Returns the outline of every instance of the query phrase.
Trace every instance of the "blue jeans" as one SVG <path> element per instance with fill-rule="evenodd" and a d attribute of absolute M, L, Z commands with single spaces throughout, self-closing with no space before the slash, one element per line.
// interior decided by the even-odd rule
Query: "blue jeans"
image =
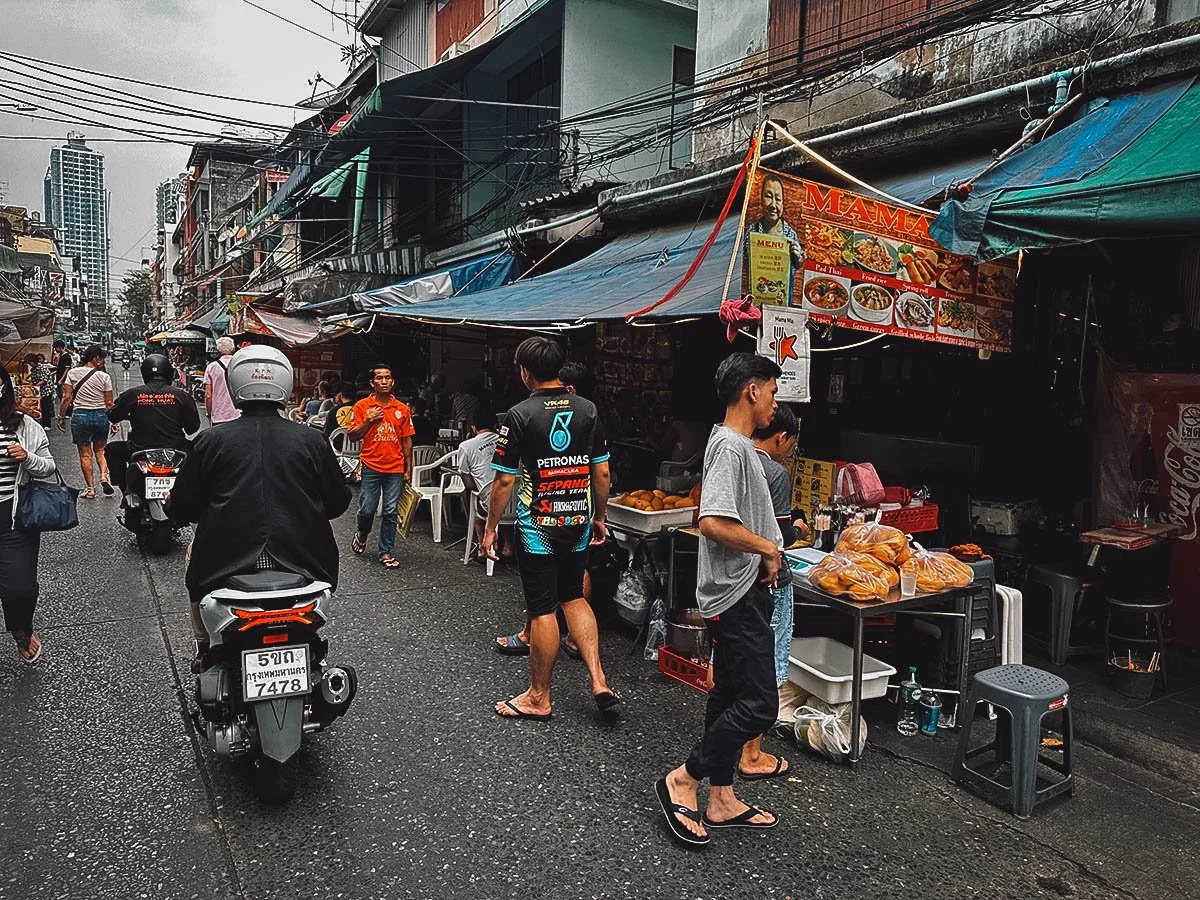
<path fill-rule="evenodd" d="M 379 538 L 379 555 L 390 554 L 394 551 L 397 526 L 397 506 L 404 490 L 405 478 L 404 473 L 383 473 L 375 471 L 364 465 L 362 469 L 362 477 L 357 522 L 357 530 L 364 540 L 369 536 L 382 492 L 383 502 Z"/>
<path fill-rule="evenodd" d="M 774 608 L 771 620 L 771 625 L 775 639 L 775 672 L 777 685 L 788 680 L 789 655 L 794 634 L 794 597 L 792 584 L 789 584 L 782 588 L 773 588 Z"/>

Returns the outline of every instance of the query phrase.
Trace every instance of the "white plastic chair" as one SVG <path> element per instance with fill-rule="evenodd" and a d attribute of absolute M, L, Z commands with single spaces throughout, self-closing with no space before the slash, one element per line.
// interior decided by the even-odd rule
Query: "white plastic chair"
<path fill-rule="evenodd" d="M 460 476 L 448 471 L 441 471 L 443 465 L 456 467 L 458 454 L 456 450 L 433 459 L 422 464 L 418 464 L 417 450 L 432 450 L 436 452 L 436 448 L 422 446 L 413 448 L 414 465 L 412 475 L 412 485 L 422 496 L 422 501 L 430 501 L 434 543 L 441 543 L 443 518 L 448 519 L 450 511 L 446 504 L 446 497 L 464 494 L 467 490 Z M 422 457 L 430 456 L 423 453 Z"/>
<path fill-rule="evenodd" d="M 476 548 L 475 537 L 475 527 L 478 516 L 476 492 L 470 492 L 468 500 L 468 515 L 466 545 L 463 561 L 464 565 L 469 564 L 472 554 Z M 517 513 L 518 493 L 515 485 L 507 506 L 500 519 L 500 526 L 515 525 Z M 487 576 L 494 576 L 495 560 L 489 557 L 485 561 Z"/>
<path fill-rule="evenodd" d="M 347 429 L 343 427 L 338 427 L 331 432 L 329 438 L 330 444 L 343 472 L 349 477 L 357 467 L 362 446 L 362 440 L 352 440 Z"/>

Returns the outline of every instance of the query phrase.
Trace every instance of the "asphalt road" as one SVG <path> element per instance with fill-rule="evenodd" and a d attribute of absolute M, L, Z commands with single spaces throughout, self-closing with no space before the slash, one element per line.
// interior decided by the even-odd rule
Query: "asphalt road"
<path fill-rule="evenodd" d="M 581 663 L 564 660 L 555 672 L 555 719 L 548 724 L 500 720 L 491 706 L 522 688 L 525 663 L 492 653 L 490 639 L 518 622 L 520 604 L 515 578 L 502 570 L 494 579 L 431 542 L 426 522 L 399 548 L 403 566 L 395 572 L 349 553 L 352 513 L 334 526 L 344 548 L 342 584 L 331 629 L 332 658 L 358 666 L 361 694 L 347 718 L 307 741 L 298 796 L 284 809 L 264 807 L 249 793 L 243 770 L 203 748 L 185 714 L 191 691 L 182 548 L 164 558 L 146 558 L 115 520 L 115 500 L 81 501 L 81 528 L 44 538 L 38 626 L 46 647 L 43 662 L 26 668 L 11 651 L 0 652 L 0 900 L 44 898 L 363 898 L 622 897 L 637 898 L 1196 897 L 1193 863 L 1200 829 L 1196 793 L 1081 746 L 1078 756 L 1080 794 L 1022 823 L 953 786 L 943 772 L 953 748 L 947 735 L 914 746 L 885 732 L 855 772 L 790 749 L 795 774 L 788 780 L 743 786 L 744 798 L 776 811 L 783 821 L 772 833 L 721 834 L 702 855 L 670 843 L 652 793 L 653 780 L 686 755 L 702 719 L 702 696 L 659 676 L 652 665 L 628 654 L 628 638 L 605 633 L 602 645 L 614 686 L 626 697 L 627 717 L 615 727 L 596 720 Z M 71 446 L 57 434 L 51 444 L 69 480 L 80 482 Z"/>

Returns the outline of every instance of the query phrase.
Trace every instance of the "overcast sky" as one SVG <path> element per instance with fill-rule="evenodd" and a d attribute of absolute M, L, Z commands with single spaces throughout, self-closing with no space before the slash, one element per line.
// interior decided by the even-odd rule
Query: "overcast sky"
<path fill-rule="evenodd" d="M 317 73 L 336 84 L 346 72 L 338 47 L 256 9 L 244 0 L 0 0 L 0 50 L 118 75 L 243 98 L 290 104 L 312 93 L 307 81 Z M 110 231 L 113 279 L 119 284 L 121 272 L 138 264 L 141 248 L 153 244 L 155 223 L 154 190 L 159 182 L 183 171 L 189 148 L 167 143 L 111 143 L 96 141 L 91 145 L 106 156 L 107 187 L 112 197 Z M 68 129 L 82 132 L 89 138 L 132 137 L 116 130 L 38 120 L 0 107 L 0 135 L 53 136 L 54 140 L 0 140 L 0 182 L 7 182 L 5 203 L 42 210 L 42 187 L 51 147 L 63 143 Z M 135 85 L 96 79 L 95 83 L 239 118 L 287 125 L 296 121 L 292 111 L 158 91 Z M 351 40 L 344 25 L 317 7 L 316 0 L 252 0 L 256 3 L 343 44 Z M 0 93 L 13 98 L 22 88 L 50 90 L 23 76 L 0 70 Z M 320 0 L 321 5 L 353 13 L 356 0 Z M 98 105 L 83 116 L 100 121 L 114 120 Z M 192 121 L 187 126 L 220 132 L 220 123 Z M 30 102 L 57 106 L 54 101 L 21 95 Z M 152 119 L 147 113 L 125 109 L 129 115 Z M 1 58 L 1 66 L 16 68 Z"/>

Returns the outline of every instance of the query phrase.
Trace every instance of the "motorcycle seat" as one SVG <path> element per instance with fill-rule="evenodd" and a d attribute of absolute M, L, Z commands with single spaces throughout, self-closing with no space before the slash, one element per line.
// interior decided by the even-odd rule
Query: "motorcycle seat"
<path fill-rule="evenodd" d="M 231 576 L 226 583 L 226 588 L 246 592 L 262 592 L 298 589 L 312 584 L 311 580 L 302 575 L 283 571 L 266 570 L 250 574 Z"/>

